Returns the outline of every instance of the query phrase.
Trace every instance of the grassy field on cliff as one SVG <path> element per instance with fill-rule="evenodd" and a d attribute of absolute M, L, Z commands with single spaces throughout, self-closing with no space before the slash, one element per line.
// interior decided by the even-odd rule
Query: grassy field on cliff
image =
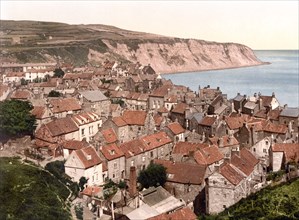
<path fill-rule="evenodd" d="M 299 178 L 293 182 L 266 188 L 256 193 L 251 195 L 247 198 L 242 200 L 238 203 L 216 216 L 210 216 L 200 219 L 266 219 L 299 219 Z"/>
<path fill-rule="evenodd" d="M 65 205 L 65 201 L 69 194 L 69 190 L 55 178 L 48 173 L 35 167 L 24 164 L 17 159 L 13 158 L 0 158 L 0 219 L 28 219 L 32 220 L 37 219 L 70 219 L 69 211 Z"/>

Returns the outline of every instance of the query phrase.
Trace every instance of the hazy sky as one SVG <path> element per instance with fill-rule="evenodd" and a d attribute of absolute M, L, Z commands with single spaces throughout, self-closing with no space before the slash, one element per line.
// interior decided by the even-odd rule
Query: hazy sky
<path fill-rule="evenodd" d="M 298 10 L 299 4 L 298 0 L 290 1 L 189 1 L 78 1 L 28 1 L 0 0 L 1 8 L 1 19 L 9 20 L 29 20 L 52 21 L 62 22 L 72 24 L 102 24 L 113 25 L 121 28 L 183 38 L 191 38 L 222 42 L 235 42 L 244 44 L 254 49 L 299 49 L 298 44 L 298 25 Z"/>

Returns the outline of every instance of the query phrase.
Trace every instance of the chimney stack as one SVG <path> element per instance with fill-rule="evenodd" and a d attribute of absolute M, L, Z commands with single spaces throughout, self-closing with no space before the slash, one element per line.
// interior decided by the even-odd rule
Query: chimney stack
<path fill-rule="evenodd" d="M 130 183 L 129 184 L 129 193 L 131 197 L 132 197 L 136 196 L 137 190 L 137 179 L 136 170 L 135 166 L 131 166 L 130 169 L 130 178 L 129 176 L 130 180 L 129 178 Z"/>

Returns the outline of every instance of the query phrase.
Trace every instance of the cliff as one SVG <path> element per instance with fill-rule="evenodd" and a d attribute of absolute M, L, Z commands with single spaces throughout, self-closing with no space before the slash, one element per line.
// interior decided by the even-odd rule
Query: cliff
<path fill-rule="evenodd" d="M 221 43 L 190 39 L 181 39 L 125 30 L 110 26 L 102 25 L 69 25 L 60 23 L 27 21 L 5 21 L 1 20 L 0 28 L 1 57 L 3 61 L 9 60 L 19 62 L 69 62 L 75 65 L 83 65 L 88 64 L 101 65 L 105 59 L 127 62 L 139 62 L 145 65 L 150 63 L 157 72 L 164 73 L 194 71 L 230 68 L 263 64 L 257 58 L 252 50 L 248 47 L 244 45 L 233 43 Z"/>

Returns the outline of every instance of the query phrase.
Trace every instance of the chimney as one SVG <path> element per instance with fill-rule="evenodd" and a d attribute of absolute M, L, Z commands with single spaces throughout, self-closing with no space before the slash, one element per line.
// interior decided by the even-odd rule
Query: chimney
<path fill-rule="evenodd" d="M 275 98 L 275 94 L 276 93 L 272 92 L 272 98 Z"/>
<path fill-rule="evenodd" d="M 129 185 L 129 193 L 131 197 L 134 197 L 136 195 L 137 191 L 137 179 L 136 170 L 135 166 L 131 166 L 130 169 Z"/>
<path fill-rule="evenodd" d="M 259 109 L 261 110 L 263 107 L 263 102 L 261 98 L 259 98 Z"/>
<path fill-rule="evenodd" d="M 219 147 L 223 147 L 223 138 L 221 136 L 218 141 L 218 145 Z"/>

